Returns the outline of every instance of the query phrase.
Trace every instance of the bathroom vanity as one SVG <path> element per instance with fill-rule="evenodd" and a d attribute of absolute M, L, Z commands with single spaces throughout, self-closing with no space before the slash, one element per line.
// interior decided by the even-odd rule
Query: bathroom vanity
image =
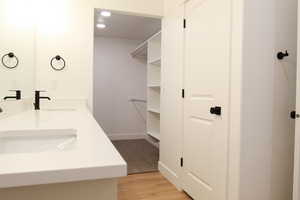
<path fill-rule="evenodd" d="M 84 104 L 80 104 L 68 108 L 62 107 L 49 107 L 46 109 L 38 111 L 32 109 L 4 118 L 0 122 L 0 199 L 11 200 L 52 200 L 56 199 L 71 200 L 117 200 L 117 178 L 127 175 L 127 167 L 125 162 L 107 137 L 102 129 L 96 122 L 89 111 Z"/>

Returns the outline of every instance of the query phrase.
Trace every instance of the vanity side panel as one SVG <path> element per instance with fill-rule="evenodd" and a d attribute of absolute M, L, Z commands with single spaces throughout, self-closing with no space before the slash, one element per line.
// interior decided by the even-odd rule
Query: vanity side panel
<path fill-rule="evenodd" d="M 106 200 L 117 200 L 117 179 L 108 179 L 106 180 L 101 180 L 87 181 L 67 183 L 55 184 L 42 185 L 21 187 L 2 189 L 0 189 L 0 198 L 7 200 L 55 200 L 53 199 L 60 200 L 97 200 L 101 199 Z"/>

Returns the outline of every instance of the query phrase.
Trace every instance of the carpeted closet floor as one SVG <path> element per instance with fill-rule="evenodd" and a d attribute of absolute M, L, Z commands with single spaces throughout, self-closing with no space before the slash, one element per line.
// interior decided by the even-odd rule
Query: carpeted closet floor
<path fill-rule="evenodd" d="M 134 174 L 141 173 L 154 172 L 158 171 L 159 149 L 154 146 L 147 141 L 143 139 L 139 140 L 128 140 L 112 141 L 112 142 L 118 150 L 127 163 L 128 167 L 128 174 Z"/>

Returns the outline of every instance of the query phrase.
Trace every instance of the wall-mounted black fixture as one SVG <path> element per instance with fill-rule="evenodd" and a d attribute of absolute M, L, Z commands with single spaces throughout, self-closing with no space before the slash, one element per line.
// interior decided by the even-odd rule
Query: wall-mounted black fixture
<path fill-rule="evenodd" d="M 277 58 L 280 60 L 283 60 L 284 58 L 289 56 L 289 55 L 288 51 L 284 52 L 286 53 L 280 52 L 277 54 Z"/>
<path fill-rule="evenodd" d="M 56 71 L 62 71 L 66 66 L 66 62 L 60 55 L 56 55 L 58 56 L 53 57 L 50 62 L 51 67 Z M 54 66 L 54 61 L 59 62 L 62 64 L 61 66 L 57 67 Z"/>
<path fill-rule="evenodd" d="M 16 57 L 14 53 L 10 52 L 11 53 L 8 53 L 2 56 L 1 63 L 2 61 L 3 66 L 9 69 L 13 69 L 17 67 L 19 63 L 19 59 Z M 15 59 L 15 63 L 10 66 L 10 65 L 6 62 L 12 59 Z"/>
<path fill-rule="evenodd" d="M 293 119 L 300 118 L 300 115 L 295 112 L 297 111 L 293 111 L 290 113 L 290 117 Z"/>
<path fill-rule="evenodd" d="M 35 101 L 34 106 L 35 110 L 40 110 L 40 99 L 46 99 L 50 101 L 52 99 L 49 97 L 41 97 L 40 94 L 42 92 L 46 92 L 44 91 L 35 91 Z"/>
<path fill-rule="evenodd" d="M 219 115 L 219 117 L 222 113 L 222 108 L 218 106 L 210 108 L 210 113 L 212 114 Z"/>
<path fill-rule="evenodd" d="M 21 90 L 8 90 L 16 93 L 16 95 L 14 96 L 8 96 L 4 97 L 4 100 L 11 99 L 21 100 Z"/>

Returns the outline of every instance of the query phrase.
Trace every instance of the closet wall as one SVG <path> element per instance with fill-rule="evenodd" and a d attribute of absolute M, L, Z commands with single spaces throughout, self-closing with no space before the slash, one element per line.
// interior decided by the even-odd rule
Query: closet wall
<path fill-rule="evenodd" d="M 130 55 L 131 51 L 136 48 L 140 41 L 119 38 L 101 37 L 95 37 L 94 70 L 94 114 L 96 119 L 101 126 L 111 139 L 125 139 L 144 138 L 146 133 L 146 103 L 138 102 L 132 102 L 131 99 L 136 99 L 147 100 L 147 66 L 145 61 L 134 58 Z"/>

